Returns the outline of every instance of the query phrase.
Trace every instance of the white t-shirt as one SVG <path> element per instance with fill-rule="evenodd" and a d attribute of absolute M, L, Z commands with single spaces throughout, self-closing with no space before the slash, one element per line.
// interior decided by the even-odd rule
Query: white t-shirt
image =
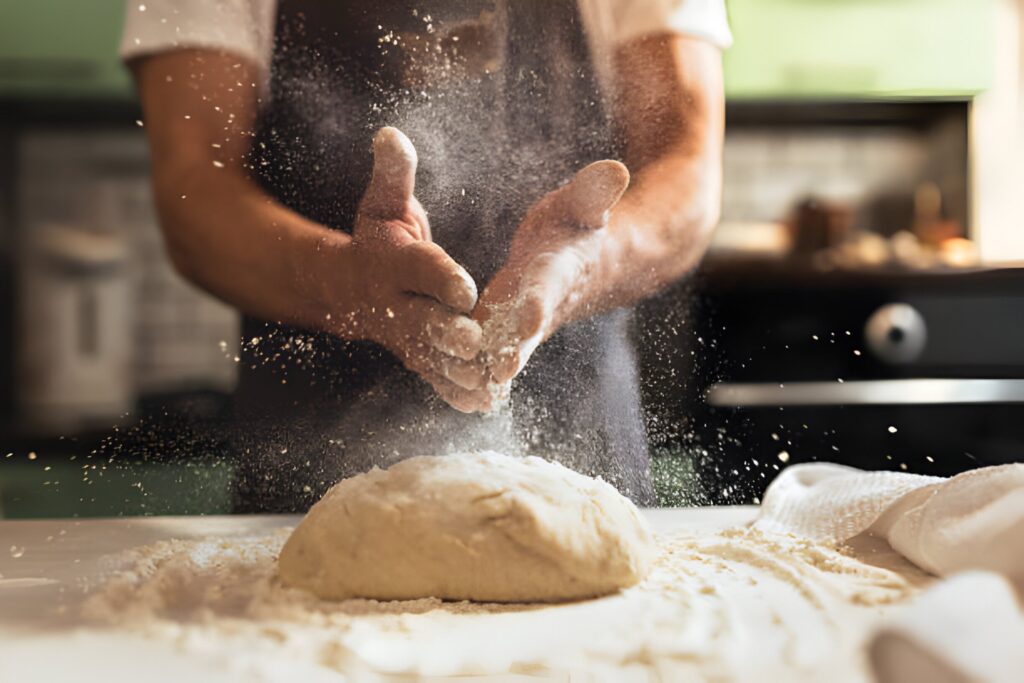
<path fill-rule="evenodd" d="M 226 50 L 248 59 L 263 68 L 264 78 L 269 69 L 278 0 L 128 0 L 126 20 L 120 51 L 124 60 L 179 48 L 208 48 Z M 582 19 L 595 56 L 608 55 L 609 48 L 645 34 L 668 31 L 700 38 L 724 49 L 732 43 L 724 0 L 578 0 Z"/>

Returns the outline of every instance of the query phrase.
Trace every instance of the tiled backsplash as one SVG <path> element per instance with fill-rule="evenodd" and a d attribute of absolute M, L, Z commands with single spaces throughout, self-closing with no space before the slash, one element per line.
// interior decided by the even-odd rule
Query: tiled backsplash
<path fill-rule="evenodd" d="M 963 222 L 966 215 L 966 162 L 964 134 L 961 127 L 950 125 L 921 131 L 909 128 L 868 126 L 792 128 L 746 126 L 729 130 L 725 142 L 722 222 L 728 230 L 728 223 L 777 221 L 786 219 L 795 204 L 808 197 L 840 202 L 858 208 L 880 195 L 911 194 L 922 181 L 937 182 L 943 193 L 943 200 L 951 216 Z M 860 214 L 857 227 L 870 229 L 870 218 Z"/>

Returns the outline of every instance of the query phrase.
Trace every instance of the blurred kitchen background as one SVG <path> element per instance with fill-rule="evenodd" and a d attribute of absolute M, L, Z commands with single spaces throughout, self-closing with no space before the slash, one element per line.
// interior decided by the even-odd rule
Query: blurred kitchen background
<path fill-rule="evenodd" d="M 787 464 L 811 460 L 938 474 L 1024 458 L 1024 269 L 1024 149 L 1020 135 L 1024 121 L 1024 5 L 1016 0 L 729 0 L 735 46 L 725 54 L 727 112 L 722 223 L 700 272 L 642 308 L 643 366 L 657 481 L 666 504 L 755 502 L 771 478 Z M 231 465 L 218 456 L 218 427 L 229 408 L 238 342 L 237 315 L 176 276 L 163 251 L 149 189 L 144 123 L 116 51 L 124 5 L 121 0 L 39 0 L 0 4 L 0 517 L 228 512 Z"/>

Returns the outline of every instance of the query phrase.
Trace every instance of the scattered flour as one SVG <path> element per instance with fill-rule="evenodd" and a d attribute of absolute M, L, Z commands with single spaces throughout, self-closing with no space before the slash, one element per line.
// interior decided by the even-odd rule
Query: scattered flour
<path fill-rule="evenodd" d="M 90 623 L 144 634 L 188 653 L 243 661 L 262 672 L 262 680 L 272 680 L 292 662 L 351 677 L 504 675 L 515 672 L 560 679 L 707 681 L 868 681 L 861 647 L 871 627 L 888 608 L 915 593 L 925 580 L 908 566 L 896 570 L 872 565 L 849 550 L 743 528 L 697 535 L 674 535 L 660 539 L 661 554 L 651 575 L 642 584 L 605 598 L 556 606 L 479 604 L 428 599 L 400 602 L 361 600 L 330 602 L 280 584 L 276 559 L 289 530 L 262 537 L 218 542 L 171 541 L 140 548 L 118 557 L 111 578 L 93 590 L 82 608 Z"/>

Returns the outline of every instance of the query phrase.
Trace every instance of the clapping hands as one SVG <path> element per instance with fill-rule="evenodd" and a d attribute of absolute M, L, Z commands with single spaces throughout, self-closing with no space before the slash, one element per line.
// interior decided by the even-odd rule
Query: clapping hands
<path fill-rule="evenodd" d="M 428 381 L 445 401 L 462 412 L 490 412 L 508 391 L 512 379 L 523 370 L 534 351 L 562 325 L 586 314 L 586 290 L 593 279 L 602 276 L 597 271 L 610 211 L 630 184 L 627 168 L 617 161 L 598 161 L 582 169 L 568 183 L 544 196 L 530 208 L 513 237 L 506 262 L 479 297 L 470 275 L 432 240 L 426 215 L 413 193 L 417 155 L 410 141 L 396 128 L 383 128 L 374 139 L 374 175 L 362 201 L 353 234 L 354 243 L 363 246 L 368 266 L 363 315 L 374 339 L 389 349 L 410 369 Z"/>

